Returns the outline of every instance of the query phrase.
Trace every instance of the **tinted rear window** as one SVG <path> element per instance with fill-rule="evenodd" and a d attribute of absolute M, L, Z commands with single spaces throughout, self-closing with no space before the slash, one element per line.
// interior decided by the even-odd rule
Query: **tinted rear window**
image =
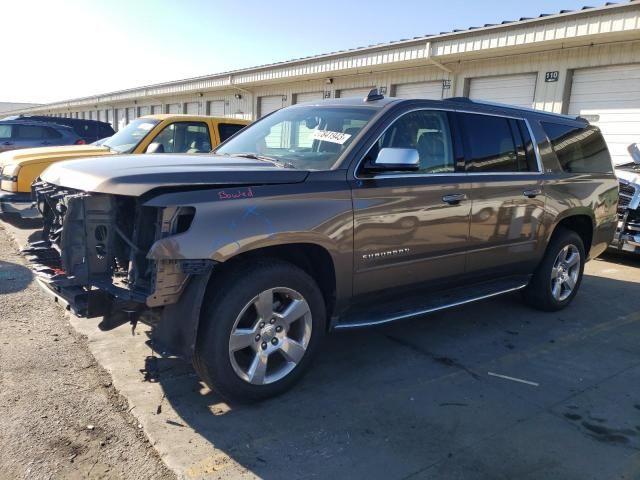
<path fill-rule="evenodd" d="M 246 125 L 232 124 L 226 124 L 222 123 L 218 126 L 220 137 L 221 142 L 223 142 L 229 138 L 244 127 Z"/>
<path fill-rule="evenodd" d="M 30 125 L 17 125 L 17 135 L 14 135 L 14 137 L 20 140 L 38 140 L 47 138 L 47 133 L 45 128 L 40 126 Z"/>
<path fill-rule="evenodd" d="M 531 141 L 526 126 L 523 121 L 496 116 L 464 113 L 459 115 L 461 121 L 468 152 L 471 157 L 470 171 L 475 172 L 502 173 L 538 171 Z"/>
<path fill-rule="evenodd" d="M 540 122 L 549 140 L 563 170 L 572 173 L 609 173 L 613 172 L 611 160 L 606 144 L 599 130 L 595 126 L 579 127 L 549 122 Z"/>

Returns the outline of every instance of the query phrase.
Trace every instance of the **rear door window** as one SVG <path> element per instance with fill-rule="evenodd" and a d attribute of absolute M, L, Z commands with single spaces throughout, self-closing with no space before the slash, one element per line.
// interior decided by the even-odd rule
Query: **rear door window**
<path fill-rule="evenodd" d="M 468 170 L 473 173 L 508 173 L 537 171 L 537 165 L 530 136 L 523 121 L 490 115 L 463 113 L 459 115 L 465 143 L 470 161 Z M 522 135 L 526 131 L 526 138 Z"/>
<path fill-rule="evenodd" d="M 221 142 L 223 142 L 229 138 L 242 129 L 245 125 L 238 124 L 234 124 L 220 123 L 218 126 L 220 138 Z"/>
<path fill-rule="evenodd" d="M 598 128 L 593 126 L 581 127 L 550 122 L 540 122 L 549 139 L 563 171 L 570 173 L 612 173 L 613 169 L 610 156 L 604 139 Z"/>
<path fill-rule="evenodd" d="M 7 141 L 5 140 L 9 140 L 13 137 L 12 136 L 13 125 L 9 124 L 0 124 L 0 140 Z"/>
<path fill-rule="evenodd" d="M 47 138 L 46 131 L 44 127 L 33 125 L 17 125 L 16 128 L 17 132 L 16 139 L 21 140 L 37 140 Z"/>

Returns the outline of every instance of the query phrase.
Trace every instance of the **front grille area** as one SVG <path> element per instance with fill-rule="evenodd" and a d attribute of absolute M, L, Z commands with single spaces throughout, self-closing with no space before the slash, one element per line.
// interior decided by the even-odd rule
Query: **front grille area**
<path fill-rule="evenodd" d="M 621 182 L 619 182 L 620 195 L 624 195 L 626 197 L 633 197 L 635 194 L 635 188 L 634 186 L 627 183 Z"/>
<path fill-rule="evenodd" d="M 619 191 L 618 212 L 619 216 L 623 216 L 627 209 L 628 209 L 636 194 L 636 188 L 632 185 L 625 182 L 619 181 Z"/>

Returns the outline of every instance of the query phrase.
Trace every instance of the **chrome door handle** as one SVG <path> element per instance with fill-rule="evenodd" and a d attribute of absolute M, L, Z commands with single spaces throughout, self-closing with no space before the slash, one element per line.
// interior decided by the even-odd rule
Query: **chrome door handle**
<path fill-rule="evenodd" d="M 465 194 L 449 194 L 442 197 L 442 201 L 451 205 L 454 205 L 459 203 L 462 201 L 467 200 L 467 195 Z"/>
<path fill-rule="evenodd" d="M 534 198 L 537 196 L 543 194 L 542 189 L 538 188 L 534 188 L 534 189 L 525 190 L 523 193 L 523 195 L 529 198 Z"/>

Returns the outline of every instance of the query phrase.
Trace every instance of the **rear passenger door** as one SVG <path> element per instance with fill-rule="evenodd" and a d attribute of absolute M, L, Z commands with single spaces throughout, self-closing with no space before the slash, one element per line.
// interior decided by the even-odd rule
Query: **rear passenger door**
<path fill-rule="evenodd" d="M 19 124 L 14 126 L 13 138 L 14 148 L 27 148 L 45 146 L 53 143 L 48 134 L 48 128 L 44 126 L 36 125 Z"/>
<path fill-rule="evenodd" d="M 471 276 L 489 276 L 528 273 L 539 260 L 539 232 L 545 209 L 544 186 L 541 173 L 541 163 L 528 125 L 524 119 L 476 113 L 457 113 L 465 145 L 466 171 L 471 181 L 472 199 L 469 244 L 466 271 Z"/>

